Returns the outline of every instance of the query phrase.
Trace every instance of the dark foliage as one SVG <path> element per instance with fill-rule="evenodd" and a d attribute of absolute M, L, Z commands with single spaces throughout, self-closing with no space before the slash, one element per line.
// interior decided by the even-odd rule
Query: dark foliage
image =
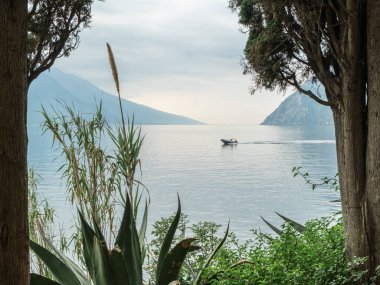
<path fill-rule="evenodd" d="M 27 45 L 28 51 L 28 58 L 27 62 L 28 72 L 28 85 L 47 69 L 51 68 L 57 58 L 69 56 L 72 51 L 78 47 L 80 36 L 80 32 L 85 28 L 89 27 L 91 20 L 91 7 L 94 1 L 90 0 L 28 0 L 28 41 Z"/>
<path fill-rule="evenodd" d="M 290 85 L 322 104 L 337 107 L 340 103 L 339 89 L 342 70 L 349 66 L 350 51 L 346 48 L 349 40 L 348 33 L 352 32 L 347 20 L 356 16 L 343 1 L 313 0 L 230 0 L 229 7 L 239 15 L 239 22 L 243 28 L 243 32 L 248 33 L 248 38 L 244 52 L 245 57 L 243 61 L 244 73 L 254 74 L 255 83 L 253 91 L 257 88 L 262 88 L 272 89 L 278 86 L 282 89 Z M 305 80 L 310 78 L 320 81 L 326 87 L 327 101 L 323 100 L 316 94 L 309 90 L 304 90 L 301 85 Z M 354 10 L 360 15 L 361 8 L 359 3 L 359 9 Z"/>

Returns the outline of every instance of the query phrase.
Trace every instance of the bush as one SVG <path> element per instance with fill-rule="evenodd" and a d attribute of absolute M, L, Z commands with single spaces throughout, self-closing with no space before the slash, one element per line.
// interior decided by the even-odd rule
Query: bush
<path fill-rule="evenodd" d="M 357 259 L 352 263 L 347 263 L 345 258 L 344 247 L 343 225 L 341 219 L 337 219 L 331 217 L 314 220 L 307 222 L 303 233 L 299 233 L 289 224 L 284 224 L 282 228 L 282 234 L 274 239 L 260 233 L 256 233 L 257 239 L 250 245 L 247 262 L 228 268 L 219 268 L 216 272 L 214 267 L 213 272 L 209 270 L 208 274 L 213 277 L 209 284 L 215 285 L 254 284 L 292 284 L 297 285 L 318 284 L 322 285 L 331 284 L 348 284 L 358 279 L 362 276 L 363 272 L 355 269 L 365 260 L 361 259 Z"/>
<path fill-rule="evenodd" d="M 194 284 L 198 274 L 203 271 L 203 268 L 215 249 L 221 244 L 224 244 L 217 252 L 208 266 L 208 268 L 220 268 L 229 266 L 234 262 L 241 260 L 246 252 L 243 247 L 239 245 L 238 241 L 233 233 L 227 233 L 227 240 L 224 242 L 222 225 L 217 224 L 214 222 L 202 221 L 194 224 L 190 224 L 187 214 L 181 214 L 178 227 L 179 231 L 173 238 L 172 245 L 188 236 L 192 236 L 196 237 L 195 244 L 200 247 L 199 250 L 190 252 L 185 258 L 183 267 L 180 274 L 179 279 L 182 285 L 190 284 Z M 153 224 L 152 234 L 153 238 L 148 244 L 148 261 L 145 268 L 151 280 L 155 281 L 155 274 L 154 272 L 159 254 L 160 244 L 162 244 L 166 230 L 174 219 L 174 215 L 168 218 L 162 218 Z M 208 281 L 202 280 L 200 284 Z"/>

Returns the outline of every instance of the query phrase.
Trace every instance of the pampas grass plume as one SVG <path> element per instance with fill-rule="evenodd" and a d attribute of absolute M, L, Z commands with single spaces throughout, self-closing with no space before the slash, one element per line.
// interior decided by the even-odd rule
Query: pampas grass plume
<path fill-rule="evenodd" d="M 108 42 L 106 45 L 107 45 L 108 55 L 109 61 L 111 68 L 113 77 L 116 87 L 118 94 L 120 95 L 119 79 L 118 74 L 118 73 L 114 57 L 111 46 L 110 46 Z"/>

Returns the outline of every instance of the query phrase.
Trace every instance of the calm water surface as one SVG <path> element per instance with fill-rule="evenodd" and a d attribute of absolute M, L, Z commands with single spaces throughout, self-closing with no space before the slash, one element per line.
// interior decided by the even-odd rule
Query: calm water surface
<path fill-rule="evenodd" d="M 149 188 L 151 199 L 149 224 L 163 216 L 170 216 L 176 209 L 178 191 L 183 205 L 183 212 L 189 215 L 191 222 L 206 220 L 214 221 L 225 226 L 230 219 L 232 229 L 241 240 L 253 237 L 249 230 L 254 228 L 269 231 L 259 216 L 264 217 L 280 226 L 281 220 L 276 216 L 275 211 L 302 223 L 309 219 L 331 214 L 339 210 L 339 205 L 330 201 L 338 198 L 338 194 L 328 189 L 313 190 L 299 177 L 293 178 L 291 171 L 293 166 L 301 166 L 310 173 L 311 177 L 317 179 L 327 176 L 334 176 L 337 171 L 333 126 L 318 127 L 237 126 L 236 126 L 142 126 L 142 132 L 146 135 L 142 151 L 142 182 Z M 67 227 L 72 223 L 73 211 L 66 200 L 65 186 L 57 172 L 61 161 L 55 159 L 60 153 L 51 149 L 51 142 L 49 136 L 40 137 L 40 131 L 32 130 L 29 134 L 29 164 L 35 167 L 40 177 L 40 191 L 57 210 L 57 219 Z M 222 146 L 220 138 L 236 137 L 240 143 L 235 146 Z"/>

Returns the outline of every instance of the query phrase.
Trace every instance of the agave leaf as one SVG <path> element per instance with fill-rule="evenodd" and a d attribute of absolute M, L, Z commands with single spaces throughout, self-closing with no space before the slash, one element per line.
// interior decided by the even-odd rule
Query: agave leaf
<path fill-rule="evenodd" d="M 215 256 L 216 254 L 223 245 L 225 242 L 228 236 L 229 230 L 229 222 L 225 233 L 225 234 L 223 238 L 217 246 L 209 256 L 205 263 L 200 270 L 197 275 L 194 281 L 193 282 L 194 285 L 196 285 L 200 284 L 202 275 L 204 271 L 209 265 Z"/>
<path fill-rule="evenodd" d="M 126 264 L 123 256 L 122 256 L 120 248 L 116 247 L 114 248 L 113 248 L 110 254 L 110 261 L 112 269 L 112 277 L 113 285 L 130 285 L 126 268 Z"/>
<path fill-rule="evenodd" d="M 89 274 L 94 281 L 95 276 L 94 275 L 94 266 L 92 261 L 93 253 L 94 240 L 96 236 L 95 232 L 94 231 L 87 222 L 84 218 L 81 212 L 78 209 L 78 213 L 80 218 L 81 226 L 81 230 L 83 242 L 83 255 Z"/>
<path fill-rule="evenodd" d="M 181 205 L 180 200 L 178 195 L 178 207 L 177 212 L 163 241 L 160 251 L 157 263 L 156 274 L 156 280 L 159 280 L 159 278 L 164 259 L 168 253 L 176 230 L 177 229 L 180 218 L 181 212 Z M 173 281 L 174 279 L 167 282 Z"/>
<path fill-rule="evenodd" d="M 284 216 L 276 212 L 275 212 L 277 215 L 281 217 L 284 221 L 289 223 L 294 229 L 300 233 L 304 233 L 303 232 L 305 228 L 304 226 Z"/>
<path fill-rule="evenodd" d="M 102 241 L 97 238 L 94 239 L 93 254 L 94 278 L 93 280 L 95 285 L 103 285 L 114 284 L 111 282 L 112 274 L 111 264 L 110 262 L 107 248 L 104 241 Z"/>
<path fill-rule="evenodd" d="M 98 224 L 95 220 L 94 218 L 93 220 L 93 224 L 95 233 L 99 240 L 104 241 L 105 241 L 105 239 L 103 233 L 102 233 L 100 228 Z"/>
<path fill-rule="evenodd" d="M 61 284 L 48 278 L 34 273 L 30 273 L 30 285 L 61 285 Z"/>
<path fill-rule="evenodd" d="M 173 281 L 178 280 L 180 270 L 187 254 L 187 253 L 198 249 L 200 248 L 191 244 L 197 239 L 193 238 L 189 238 L 181 241 L 166 255 L 162 265 L 158 280 L 157 285 L 167 285 Z"/>
<path fill-rule="evenodd" d="M 147 202 L 146 202 L 143 216 L 139 231 L 139 240 L 141 248 L 142 253 L 142 257 L 141 258 L 143 263 L 145 256 L 146 252 L 145 245 L 145 239 L 147 226 L 148 212 L 148 206 Z"/>
<path fill-rule="evenodd" d="M 70 269 L 76 276 L 80 282 L 81 285 L 91 285 L 91 280 L 87 278 L 87 277 L 83 272 L 83 270 L 54 246 L 51 241 L 44 236 L 43 233 L 41 233 L 44 240 L 55 253 Z"/>
<path fill-rule="evenodd" d="M 128 193 L 126 193 L 127 199 L 122 220 L 118 234 L 116 238 L 116 242 L 115 247 L 119 247 L 124 258 L 126 263 L 126 267 L 130 284 L 142 284 L 142 269 L 141 250 L 139 241 L 139 237 L 137 231 L 131 203 Z"/>
<path fill-rule="evenodd" d="M 283 234 L 282 233 L 282 232 L 281 230 L 274 226 L 261 216 L 260 216 L 263 221 L 276 233 L 279 235 Z"/>
<path fill-rule="evenodd" d="M 73 271 L 62 261 L 48 250 L 34 242 L 30 240 L 30 247 L 35 253 L 46 265 L 58 281 L 60 283 L 63 285 L 82 285 L 78 279 Z"/>

